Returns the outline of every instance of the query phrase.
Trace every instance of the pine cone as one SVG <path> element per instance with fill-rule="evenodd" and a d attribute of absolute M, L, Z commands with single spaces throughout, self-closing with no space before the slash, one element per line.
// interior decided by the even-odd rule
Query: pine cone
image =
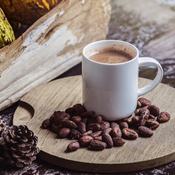
<path fill-rule="evenodd" d="M 8 165 L 15 167 L 21 168 L 25 166 L 29 165 L 36 159 L 36 155 L 37 155 L 39 151 L 37 147 L 37 143 L 38 139 L 37 138 L 32 131 L 27 128 L 27 126 L 21 125 L 20 126 L 16 126 L 6 127 L 2 132 L 0 140 L 0 161 L 5 159 L 5 163 Z"/>
<path fill-rule="evenodd" d="M 1 134 L 3 130 L 6 126 L 7 124 L 4 122 L 5 121 L 0 118 L 0 134 Z"/>

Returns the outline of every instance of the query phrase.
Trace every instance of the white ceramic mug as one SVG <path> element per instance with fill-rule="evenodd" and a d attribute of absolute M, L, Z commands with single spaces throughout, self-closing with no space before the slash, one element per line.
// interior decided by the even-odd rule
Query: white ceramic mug
<path fill-rule="evenodd" d="M 153 89 L 161 82 L 163 75 L 163 71 L 161 66 L 158 61 L 152 58 L 148 57 L 139 57 L 139 52 L 137 48 L 133 45 L 127 42 L 118 40 L 102 40 L 100 41 L 94 42 L 87 45 L 83 50 L 82 70 L 83 82 L 83 103 L 88 110 L 92 110 L 99 114 L 104 115 L 104 118 L 111 121 L 121 119 L 127 117 L 133 113 L 136 108 L 138 96 L 144 95 Z M 113 64 L 97 62 L 91 59 L 92 55 L 105 48 L 109 48 L 110 47 L 118 47 L 134 57 L 130 60 L 125 62 Z M 138 89 L 138 82 L 139 66 L 156 66 L 158 70 L 155 79 L 148 84 L 144 87 Z"/>

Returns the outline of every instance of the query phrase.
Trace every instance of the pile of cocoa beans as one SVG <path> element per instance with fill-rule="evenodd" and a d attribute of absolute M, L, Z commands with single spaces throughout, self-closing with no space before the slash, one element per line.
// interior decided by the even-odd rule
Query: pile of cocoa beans
<path fill-rule="evenodd" d="M 151 101 L 145 98 L 139 98 L 137 103 L 137 107 L 135 111 L 132 115 L 127 118 L 120 120 L 111 122 L 104 120 L 102 115 L 97 114 L 93 111 L 87 111 L 85 107 L 81 104 L 77 104 L 69 108 L 64 111 L 55 111 L 52 116 L 48 119 L 44 120 L 41 126 L 44 129 L 48 129 L 53 132 L 57 134 L 58 138 L 65 139 L 65 138 L 73 140 L 66 148 L 65 152 L 70 152 L 75 151 L 81 147 L 84 147 L 90 150 L 98 151 L 102 150 L 106 148 L 118 147 L 124 145 L 126 140 L 134 140 L 140 137 L 150 137 L 153 135 L 153 131 L 157 129 L 161 123 L 167 122 L 170 118 L 170 114 L 167 112 L 160 112 L 160 109 L 156 106 L 151 104 Z"/>

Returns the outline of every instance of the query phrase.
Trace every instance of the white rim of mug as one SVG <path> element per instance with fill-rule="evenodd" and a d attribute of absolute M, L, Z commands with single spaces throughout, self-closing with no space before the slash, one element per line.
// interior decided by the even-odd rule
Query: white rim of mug
<path fill-rule="evenodd" d="M 138 58 L 139 54 L 139 49 L 138 51 L 137 47 L 130 43 L 126 41 L 118 40 L 99 40 L 88 44 L 83 48 L 83 52 L 81 53 L 83 53 L 83 57 L 89 61 L 93 63 L 99 64 L 100 65 L 104 65 L 113 66 L 122 65 L 130 63 L 134 61 Z M 104 43 L 102 42 L 106 43 L 104 42 L 110 42 L 108 43 L 112 42 L 121 43 L 125 45 L 129 45 L 131 47 L 135 49 L 136 53 L 135 58 L 134 56 L 131 60 L 120 63 L 103 63 L 95 61 L 89 58 L 88 59 L 88 55 L 87 57 L 85 53 L 87 49 L 87 48 L 91 46 L 99 43 Z"/>

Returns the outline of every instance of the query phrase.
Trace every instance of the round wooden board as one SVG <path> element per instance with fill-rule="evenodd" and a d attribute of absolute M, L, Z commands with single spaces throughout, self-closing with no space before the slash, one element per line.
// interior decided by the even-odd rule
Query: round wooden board
<path fill-rule="evenodd" d="M 161 125 L 156 131 L 152 137 L 147 139 L 139 138 L 135 141 L 127 141 L 123 147 L 108 149 L 98 152 L 89 151 L 85 149 L 79 149 L 78 151 L 71 153 L 64 153 L 66 146 L 70 141 L 63 139 L 57 139 L 55 134 L 47 130 L 39 129 L 43 120 L 51 116 L 52 113 L 56 110 L 62 110 L 75 104 L 81 102 L 81 75 L 72 77 L 56 80 L 44 85 L 35 88 L 21 99 L 22 103 L 17 109 L 14 116 L 13 123 L 16 125 L 25 124 L 38 136 L 39 140 L 38 145 L 41 151 L 40 156 L 42 159 L 49 162 L 63 167 L 80 171 L 109 173 L 116 172 L 124 172 L 140 170 L 155 167 L 169 162 L 175 160 L 175 94 L 175 90 L 169 86 L 161 84 L 153 91 L 145 96 L 148 98 L 155 104 L 159 106 L 162 111 L 169 111 L 172 115 L 170 122 Z M 141 86 L 150 80 L 140 79 Z"/>

